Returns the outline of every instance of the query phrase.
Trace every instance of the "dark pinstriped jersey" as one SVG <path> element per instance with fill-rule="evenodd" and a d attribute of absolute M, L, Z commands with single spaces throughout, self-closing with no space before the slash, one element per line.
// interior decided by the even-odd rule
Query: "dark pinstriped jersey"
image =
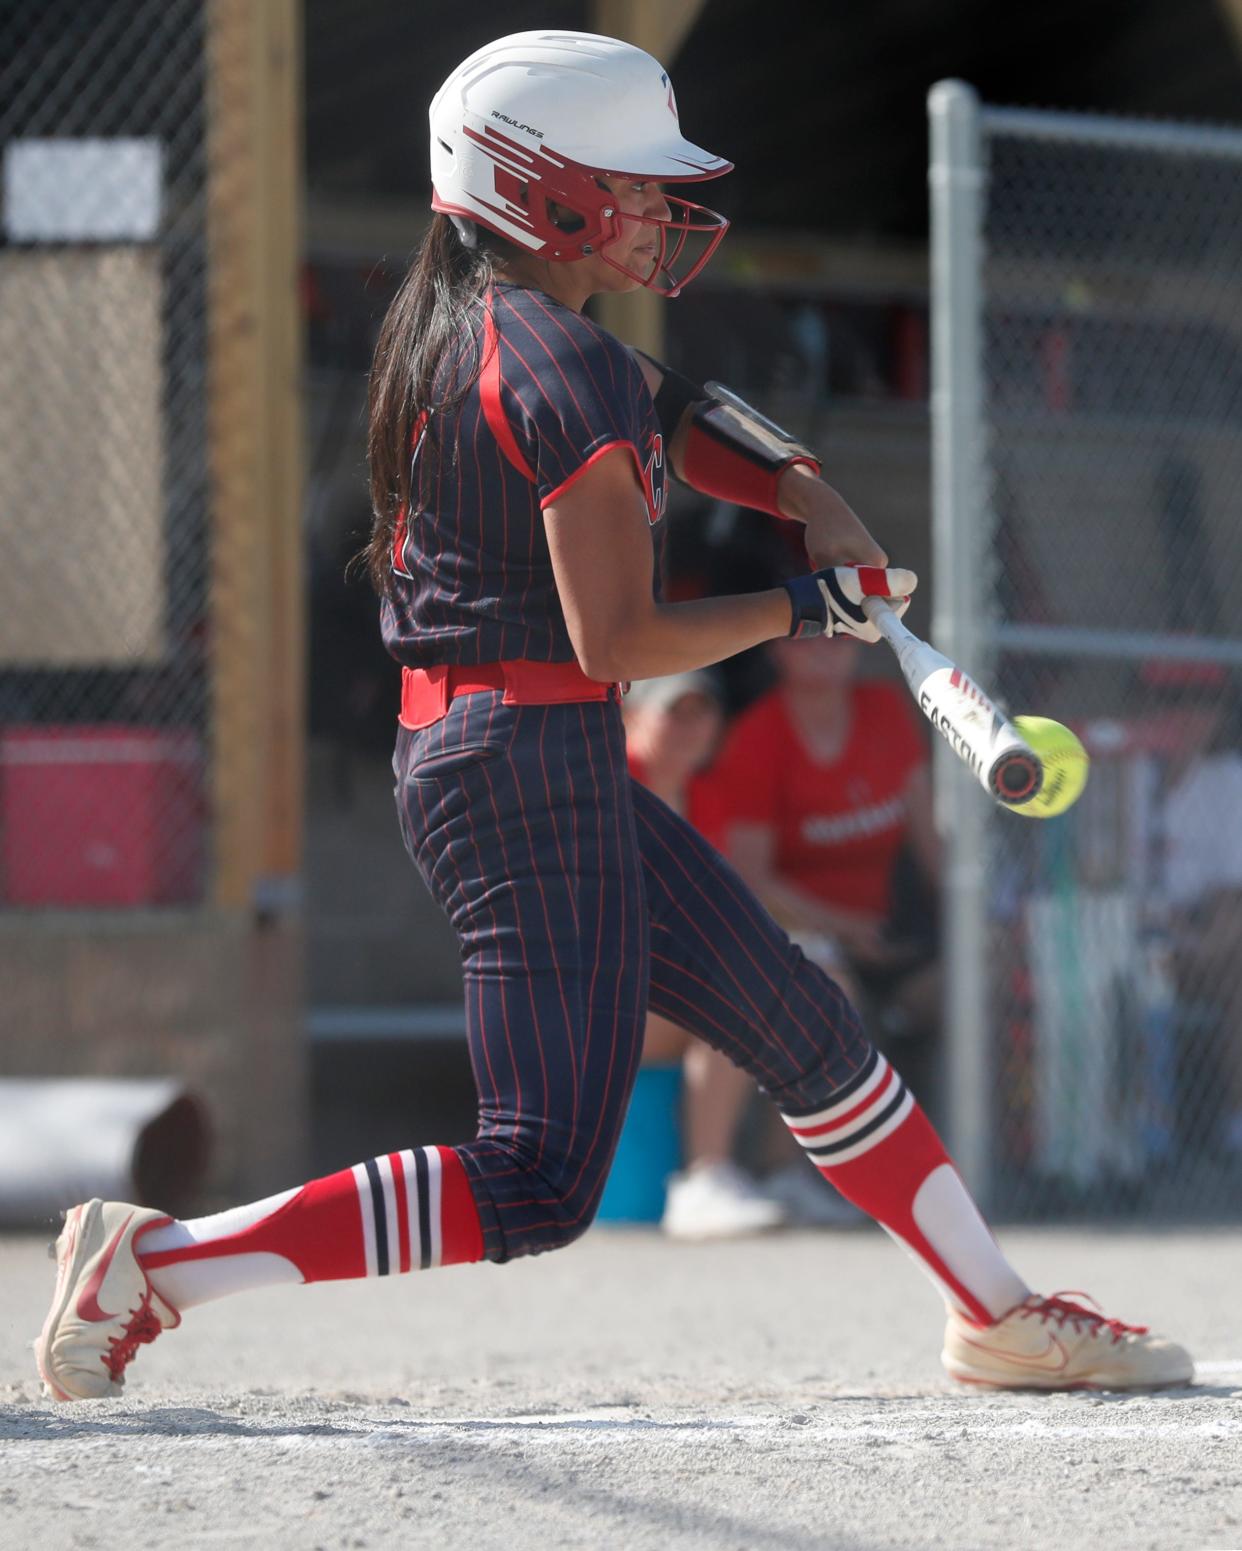
<path fill-rule="evenodd" d="M 389 652 L 406 666 L 471 665 L 513 659 L 566 662 L 574 656 L 555 585 L 542 512 L 602 454 L 619 445 L 631 450 L 642 487 L 634 490 L 653 532 L 657 596 L 667 505 L 665 451 L 651 396 L 632 353 L 599 326 L 541 292 L 501 283 L 475 308 L 472 334 L 442 361 L 435 397 L 483 364 L 461 402 L 437 415 L 436 436 L 419 436 L 414 453 L 412 517 L 398 521 L 393 550 L 393 593 L 382 605 L 382 631 Z M 583 520 L 609 520 L 604 511 Z"/>

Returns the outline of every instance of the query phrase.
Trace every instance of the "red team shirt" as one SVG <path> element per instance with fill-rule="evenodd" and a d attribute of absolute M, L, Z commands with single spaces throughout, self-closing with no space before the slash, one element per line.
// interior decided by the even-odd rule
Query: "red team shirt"
<path fill-rule="evenodd" d="M 907 785 L 927 757 L 922 737 L 900 689 L 885 682 L 863 682 L 852 685 L 852 717 L 845 747 L 835 760 L 825 763 L 812 759 L 793 724 L 780 689 L 769 693 L 737 717 L 711 775 L 730 820 L 770 826 L 775 834 L 774 867 L 790 881 L 824 902 L 887 917 L 891 911 L 891 872 L 908 823 Z"/>
<path fill-rule="evenodd" d="M 393 595 L 382 604 L 382 633 L 389 652 L 405 666 L 475 665 L 515 659 L 565 663 L 575 658 L 557 594 L 542 512 L 599 457 L 618 445 L 630 451 L 642 487 L 634 493 L 654 531 L 656 595 L 663 553 L 667 493 L 663 442 L 651 395 L 631 350 L 582 315 L 540 292 L 498 282 L 476 308 L 473 335 L 447 354 L 436 381 L 434 398 L 441 399 L 483 365 L 459 407 L 443 416 L 445 430 L 439 444 L 416 438 L 412 487 L 425 495 L 409 519 L 399 519 L 393 547 Z"/>

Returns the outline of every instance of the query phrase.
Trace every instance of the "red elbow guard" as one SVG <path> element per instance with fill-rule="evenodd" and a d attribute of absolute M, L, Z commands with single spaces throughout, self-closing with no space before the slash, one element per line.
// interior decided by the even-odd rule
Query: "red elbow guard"
<path fill-rule="evenodd" d="M 731 393 L 727 400 L 716 396 L 694 404 L 677 473 L 685 482 L 701 492 L 732 503 L 782 516 L 777 499 L 778 482 L 786 469 L 797 464 L 807 465 L 818 476 L 822 465 L 813 453 Z M 725 393 L 714 384 L 707 385 L 714 394 Z"/>

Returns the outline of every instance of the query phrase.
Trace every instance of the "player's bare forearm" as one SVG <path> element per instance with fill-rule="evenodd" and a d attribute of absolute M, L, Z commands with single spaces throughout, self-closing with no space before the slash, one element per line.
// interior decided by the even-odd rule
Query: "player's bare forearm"
<path fill-rule="evenodd" d="M 658 677 L 712 665 L 759 644 L 789 634 L 791 622 L 790 598 L 784 587 L 759 592 L 672 603 L 656 603 L 613 629 L 608 644 L 607 660 L 581 666 L 592 678 L 627 680 Z"/>
<path fill-rule="evenodd" d="M 788 634 L 792 623 L 792 600 L 783 586 L 762 592 L 667 604 L 654 598 L 654 558 L 649 525 L 632 456 L 622 447 L 606 452 L 544 509 L 551 561 L 567 630 L 579 663 L 586 674 L 600 682 L 656 677 L 709 665 L 768 640 Z"/>
<path fill-rule="evenodd" d="M 663 676 L 716 663 L 763 642 L 790 634 L 793 619 L 792 599 L 786 588 L 673 604 L 657 603 L 653 596 L 654 559 L 647 508 L 631 451 L 619 443 L 585 468 L 543 509 L 549 552 L 566 625 L 579 664 L 590 677 L 603 682 Z M 862 564 L 885 556 L 837 495 L 816 478 L 804 478 L 796 503 L 818 552 L 842 564 Z M 838 620 L 819 620 L 820 628 L 843 628 Z M 897 584 L 906 592 L 916 584 L 912 575 Z"/>
<path fill-rule="evenodd" d="M 841 495 L 805 465 L 798 464 L 784 471 L 779 482 L 778 495 L 782 515 L 805 524 L 805 542 L 812 569 L 849 564 L 888 566 L 888 556 Z"/>

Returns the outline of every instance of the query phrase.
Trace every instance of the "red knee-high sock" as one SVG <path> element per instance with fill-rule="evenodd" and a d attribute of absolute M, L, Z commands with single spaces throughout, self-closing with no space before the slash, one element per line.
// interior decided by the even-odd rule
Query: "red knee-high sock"
<path fill-rule="evenodd" d="M 463 1165 L 453 1148 L 428 1147 L 387 1154 L 251 1205 L 149 1231 L 141 1240 L 140 1260 L 157 1291 L 178 1310 L 236 1291 L 284 1281 L 308 1282 L 387 1275 L 482 1259 L 483 1242 L 477 1207 Z"/>
<path fill-rule="evenodd" d="M 861 1070 L 822 1108 L 810 1114 L 783 1116 L 792 1132 L 821 1172 L 841 1193 L 874 1218 L 913 1255 L 951 1303 L 978 1323 L 991 1323 L 1029 1295 L 1029 1290 L 1005 1259 L 929 1121 L 898 1074 L 878 1051 L 873 1051 Z"/>

